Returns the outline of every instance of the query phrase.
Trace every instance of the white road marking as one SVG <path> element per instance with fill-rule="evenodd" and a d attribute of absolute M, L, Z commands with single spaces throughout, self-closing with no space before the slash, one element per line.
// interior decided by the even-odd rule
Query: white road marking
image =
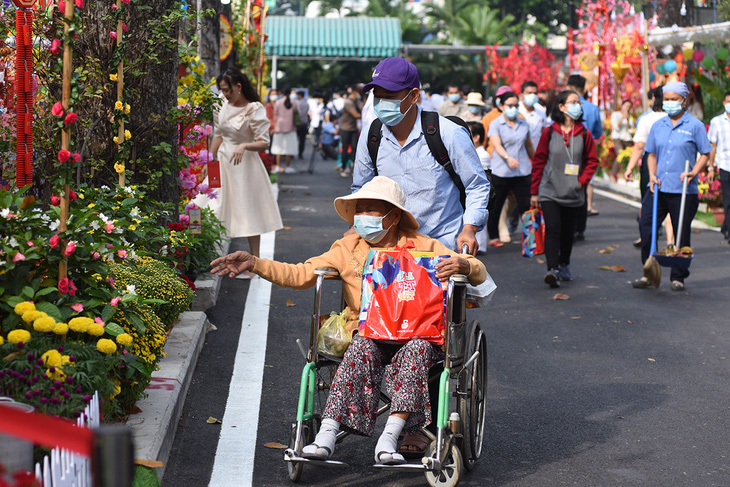
<path fill-rule="evenodd" d="M 240 337 L 230 384 L 228 397 L 209 486 L 214 487 L 239 487 L 252 485 L 252 481 L 260 404 L 267 339 L 271 292 L 272 283 L 257 277 L 251 280 L 245 306 Z M 273 259 L 275 244 L 275 231 L 261 236 L 260 253 L 262 258 Z M 278 187 L 273 185 L 274 195 L 278 197 Z"/>

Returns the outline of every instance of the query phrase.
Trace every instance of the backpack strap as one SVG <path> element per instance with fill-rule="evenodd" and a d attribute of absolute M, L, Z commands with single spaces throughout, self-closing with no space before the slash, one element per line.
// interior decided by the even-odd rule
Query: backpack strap
<path fill-rule="evenodd" d="M 456 173 L 446 148 L 441 138 L 439 126 L 439 116 L 437 112 L 425 111 L 421 112 L 422 129 L 429 149 L 436 162 L 440 164 L 446 171 L 459 191 L 462 208 L 466 209 L 466 193 L 464 185 L 461 179 Z M 465 122 L 454 122 L 461 125 Z"/>
<path fill-rule="evenodd" d="M 368 134 L 367 145 L 368 150 L 373 166 L 374 175 L 378 177 L 377 158 L 381 137 L 381 129 L 383 124 L 379 119 L 375 118 L 371 123 Z"/>

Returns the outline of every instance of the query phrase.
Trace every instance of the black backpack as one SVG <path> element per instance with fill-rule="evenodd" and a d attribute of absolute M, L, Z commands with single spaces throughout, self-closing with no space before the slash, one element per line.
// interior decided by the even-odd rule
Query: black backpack
<path fill-rule="evenodd" d="M 426 111 L 422 111 L 421 116 L 422 129 L 429 149 L 434 158 L 447 172 L 460 193 L 460 201 L 463 208 L 466 208 L 466 193 L 464 185 L 460 178 L 456 173 L 446 148 L 440 136 L 439 123 L 439 116 L 437 112 Z M 367 143 L 368 151 L 372 161 L 375 175 L 378 176 L 377 163 L 377 158 L 381 137 L 382 122 L 376 118 L 372 123 L 369 130 Z M 465 121 L 456 116 L 448 116 L 447 119 L 465 128 L 470 134 L 468 126 Z"/>

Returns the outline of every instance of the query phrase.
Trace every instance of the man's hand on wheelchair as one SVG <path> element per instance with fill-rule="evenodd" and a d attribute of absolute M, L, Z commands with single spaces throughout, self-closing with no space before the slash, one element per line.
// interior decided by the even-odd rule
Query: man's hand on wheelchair
<path fill-rule="evenodd" d="M 461 233 L 457 236 L 457 250 L 461 251 L 463 245 L 466 244 L 468 249 L 468 254 L 475 256 L 478 249 L 478 244 L 476 239 L 477 227 L 469 224 L 465 224 L 463 228 Z"/>
<path fill-rule="evenodd" d="M 436 276 L 441 282 L 448 280 L 451 275 L 458 274 L 469 275 L 471 268 L 470 263 L 465 259 L 457 256 L 453 256 L 442 260 L 436 264 Z"/>
<path fill-rule="evenodd" d="M 244 251 L 237 251 L 218 258 L 211 262 L 212 269 L 210 272 L 219 276 L 224 276 L 226 273 L 230 279 L 241 273 L 252 269 L 255 261 L 255 257 L 249 253 Z"/>

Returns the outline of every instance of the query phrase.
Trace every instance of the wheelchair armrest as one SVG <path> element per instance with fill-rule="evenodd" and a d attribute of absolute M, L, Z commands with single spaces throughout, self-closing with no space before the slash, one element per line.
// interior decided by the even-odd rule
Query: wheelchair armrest
<path fill-rule="evenodd" d="M 318 276 L 323 276 L 326 278 L 340 278 L 339 273 L 337 269 L 330 267 L 319 267 L 314 270 L 314 274 Z"/>
<path fill-rule="evenodd" d="M 462 274 L 454 274 L 449 277 L 449 281 L 454 283 L 457 284 L 466 284 L 469 282 L 467 276 Z"/>

